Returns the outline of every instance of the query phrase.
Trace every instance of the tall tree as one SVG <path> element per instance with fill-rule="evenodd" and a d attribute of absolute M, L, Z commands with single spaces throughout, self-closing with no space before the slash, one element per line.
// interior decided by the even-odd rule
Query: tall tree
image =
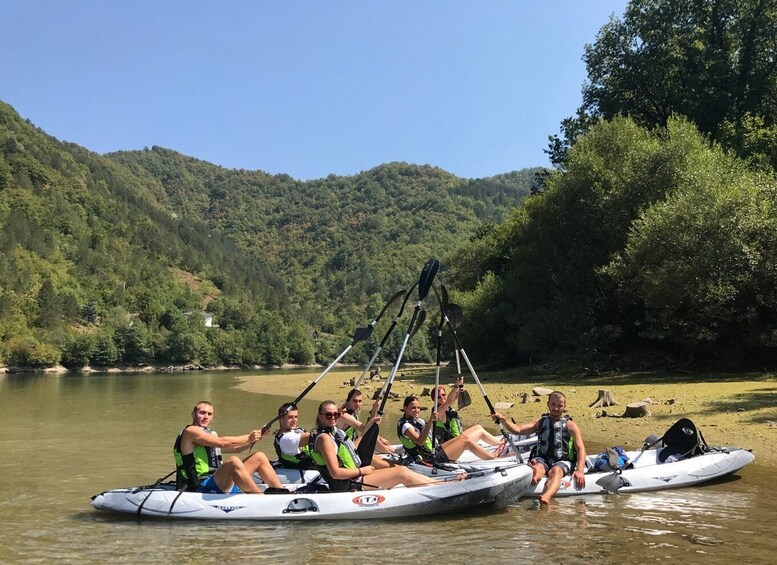
<path fill-rule="evenodd" d="M 583 89 L 583 102 L 576 115 L 561 122 L 561 137 L 551 137 L 549 152 L 554 163 L 561 164 L 565 153 L 578 136 L 599 119 L 609 119 L 617 115 L 629 115 L 640 125 L 650 128 L 666 126 L 668 119 L 674 114 L 686 116 L 705 134 L 729 144 L 744 156 L 753 152 L 744 138 L 746 134 L 753 136 L 753 117 L 760 130 L 771 131 L 777 123 L 777 0 L 632 0 L 622 19 L 614 17 L 602 27 L 594 44 L 586 46 L 584 57 L 589 78 Z"/>

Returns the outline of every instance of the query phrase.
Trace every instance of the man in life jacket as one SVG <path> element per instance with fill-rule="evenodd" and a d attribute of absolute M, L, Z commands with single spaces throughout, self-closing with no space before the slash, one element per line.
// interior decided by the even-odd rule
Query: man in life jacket
<path fill-rule="evenodd" d="M 464 388 L 464 377 L 459 375 L 449 394 L 441 384 L 429 392 L 432 401 L 437 403 L 438 420 L 434 424 L 434 433 L 436 444 L 442 444 L 449 440 L 459 436 L 464 435 L 475 441 L 481 441 L 492 446 L 499 446 L 499 455 L 505 448 L 505 440 L 499 440 L 487 431 L 479 423 L 465 429 L 457 411 L 453 409 L 453 405 L 458 399 L 460 391 Z"/>
<path fill-rule="evenodd" d="M 253 472 L 258 472 L 263 481 L 275 489 L 281 489 L 282 485 L 265 454 L 258 452 L 244 459 L 233 456 L 223 463 L 221 453 L 238 453 L 247 449 L 262 437 L 262 430 L 254 430 L 247 434 L 239 436 L 220 436 L 210 427 L 215 411 L 211 402 L 201 400 L 195 406 L 192 412 L 193 421 L 179 433 L 174 446 L 174 455 L 180 486 L 186 486 L 188 490 L 210 493 L 231 493 L 241 491 L 247 493 L 262 493 L 252 477 Z"/>
<path fill-rule="evenodd" d="M 511 433 L 522 434 L 537 433 L 538 442 L 533 451 L 530 463 L 533 469 L 532 485 L 536 485 L 547 474 L 548 479 L 538 501 L 542 504 L 548 504 L 551 499 L 559 490 L 563 476 L 572 472 L 576 487 L 581 490 L 585 485 L 585 465 L 586 453 L 581 431 L 569 416 L 565 416 L 566 406 L 566 399 L 563 393 L 555 391 L 549 395 L 547 403 L 549 412 L 534 420 L 522 425 L 516 425 L 499 413 L 494 413 L 493 417 L 496 422 L 501 422 Z"/>
<path fill-rule="evenodd" d="M 298 426 L 299 418 L 298 409 L 292 404 L 285 404 L 278 408 L 279 420 L 279 430 L 275 436 L 274 445 L 279 464 L 286 468 L 301 469 L 315 468 L 315 464 L 310 457 L 309 449 L 310 433 Z"/>
<path fill-rule="evenodd" d="M 340 409 L 341 415 L 336 426 L 343 430 L 348 438 L 352 441 L 356 442 L 360 436 L 364 434 L 367 424 L 360 421 L 359 414 L 363 400 L 363 393 L 357 389 L 351 389 L 347 395 L 346 401 Z M 375 447 L 375 451 L 386 454 L 391 454 L 395 453 L 394 449 L 386 438 L 378 436 Z M 381 402 L 378 398 L 375 401 L 368 417 L 368 422 L 376 416 Z"/>

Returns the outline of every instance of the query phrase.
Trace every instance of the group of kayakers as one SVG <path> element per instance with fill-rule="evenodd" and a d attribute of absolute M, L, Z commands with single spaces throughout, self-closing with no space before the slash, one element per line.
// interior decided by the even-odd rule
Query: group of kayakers
<path fill-rule="evenodd" d="M 358 418 L 364 396 L 360 390 L 352 389 L 342 405 L 328 399 L 319 405 L 314 429 L 307 431 L 299 426 L 299 413 L 296 404 L 283 404 L 278 410 L 279 429 L 274 438 L 274 446 L 280 467 L 318 470 L 332 492 L 391 488 L 400 484 L 409 487 L 436 484 L 437 480 L 379 456 L 393 453 L 394 449 L 388 440 L 369 431 L 371 427 L 380 425 L 382 418 L 377 412 L 379 403 L 375 403 L 365 423 Z M 183 428 L 175 441 L 174 450 L 179 488 L 209 493 L 262 493 L 251 475 L 256 472 L 267 486 L 265 494 L 287 492 L 266 455 L 258 451 L 242 459 L 236 456 L 222 461 L 222 453 L 238 453 L 247 449 L 266 435 L 266 430 L 254 430 L 242 436 L 220 436 L 210 428 L 215 412 L 213 404 L 204 400 L 197 403 L 192 412 L 192 423 Z M 403 402 L 403 414 L 395 427 L 407 459 L 433 465 L 455 461 L 467 450 L 484 460 L 506 456 L 508 447 L 505 439 L 498 439 L 479 425 L 464 428 L 453 405 L 465 385 L 460 376 L 449 392 L 442 386 L 435 387 L 430 394 L 435 405 L 428 422 L 419 417 L 421 406 L 417 396 L 408 396 Z M 533 471 L 532 484 L 536 484 L 547 474 L 548 480 L 539 501 L 546 505 L 558 490 L 563 476 L 572 472 L 577 488 L 585 486 L 585 448 L 579 427 L 566 414 L 566 397 L 557 390 L 548 396 L 548 412 L 526 424 L 516 425 L 498 412 L 493 413 L 494 421 L 514 434 L 537 433 L 537 443 L 530 460 Z M 370 435 L 369 454 L 360 458 L 357 445 Z M 464 479 L 465 472 L 456 478 Z"/>

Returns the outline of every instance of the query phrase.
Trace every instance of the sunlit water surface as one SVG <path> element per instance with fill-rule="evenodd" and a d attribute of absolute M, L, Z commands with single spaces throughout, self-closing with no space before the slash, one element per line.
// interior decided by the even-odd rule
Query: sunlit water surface
<path fill-rule="evenodd" d="M 522 500 L 503 510 L 398 521 L 295 523 L 267 523 L 139 521 L 92 510 L 90 496 L 114 487 L 148 484 L 172 470 L 171 446 L 177 433 L 186 423 L 193 403 L 206 397 L 216 404 L 215 428 L 225 435 L 242 434 L 270 420 L 285 397 L 249 394 L 236 389 L 236 373 L 220 373 L 51 376 L 0 376 L 0 450 L 0 563 L 202 563 L 268 559 L 297 563 L 403 563 L 445 561 L 468 563 L 607 563 L 637 562 L 718 563 L 773 563 L 777 558 L 777 498 L 771 490 L 774 469 L 752 464 L 730 479 L 701 487 L 642 494 L 579 497 L 556 500 L 548 509 L 537 509 L 532 500 Z M 314 413 L 316 402 L 304 400 L 300 405 L 303 426 L 310 426 L 304 415 Z M 259 445 L 268 454 L 273 448 L 267 439 Z"/>

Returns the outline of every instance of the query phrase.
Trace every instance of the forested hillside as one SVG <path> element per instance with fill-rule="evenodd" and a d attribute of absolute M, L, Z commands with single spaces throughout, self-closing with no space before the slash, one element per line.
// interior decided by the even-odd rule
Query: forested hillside
<path fill-rule="evenodd" d="M 70 367 L 128 365 L 148 363 L 267 364 L 327 362 L 338 352 L 355 327 L 374 315 L 391 293 L 410 285 L 429 256 L 442 256 L 468 238 L 484 222 L 497 222 L 531 190 L 535 171 L 520 171 L 489 179 L 462 180 L 433 167 L 387 164 L 359 175 L 301 182 L 284 175 L 272 176 L 258 171 L 228 170 L 161 148 L 102 157 L 76 145 L 59 142 L 23 119 L 8 105 L 0 103 L 0 362 L 16 366 L 47 366 L 60 362 Z M 427 359 L 430 353 L 422 333 L 408 352 L 410 358 Z M 375 344 L 370 342 L 348 359 L 362 359 Z M 217 327 L 205 327 L 205 313 L 213 314 Z"/>
<path fill-rule="evenodd" d="M 283 279 L 259 262 L 249 261 L 233 242 L 194 219 L 178 220 L 160 205 L 167 197 L 156 185 L 113 162 L 72 144 L 61 143 L 20 118 L 10 106 L 0 103 L 0 359 L 10 365 L 45 366 L 60 362 L 70 366 L 95 365 L 244 361 L 267 362 L 275 360 L 269 343 L 282 339 L 289 358 L 309 363 L 313 357 L 307 327 L 287 306 L 288 298 Z M 201 313 L 206 309 L 219 315 L 222 329 L 206 330 Z"/>
<path fill-rule="evenodd" d="M 339 332 L 365 318 L 365 307 L 412 283 L 422 265 L 432 256 L 444 258 L 484 224 L 497 223 L 530 192 L 538 169 L 529 169 L 485 179 L 463 180 L 435 167 L 390 163 L 350 177 L 331 176 L 325 179 L 303 182 L 284 175 L 271 176 L 259 171 L 228 170 L 155 146 L 149 151 L 112 153 L 109 157 L 141 175 L 152 174 L 160 184 L 161 199 L 177 216 L 203 222 L 235 242 L 256 261 L 282 275 L 290 291 L 290 301 L 304 311 L 302 315 L 324 332 Z"/>

